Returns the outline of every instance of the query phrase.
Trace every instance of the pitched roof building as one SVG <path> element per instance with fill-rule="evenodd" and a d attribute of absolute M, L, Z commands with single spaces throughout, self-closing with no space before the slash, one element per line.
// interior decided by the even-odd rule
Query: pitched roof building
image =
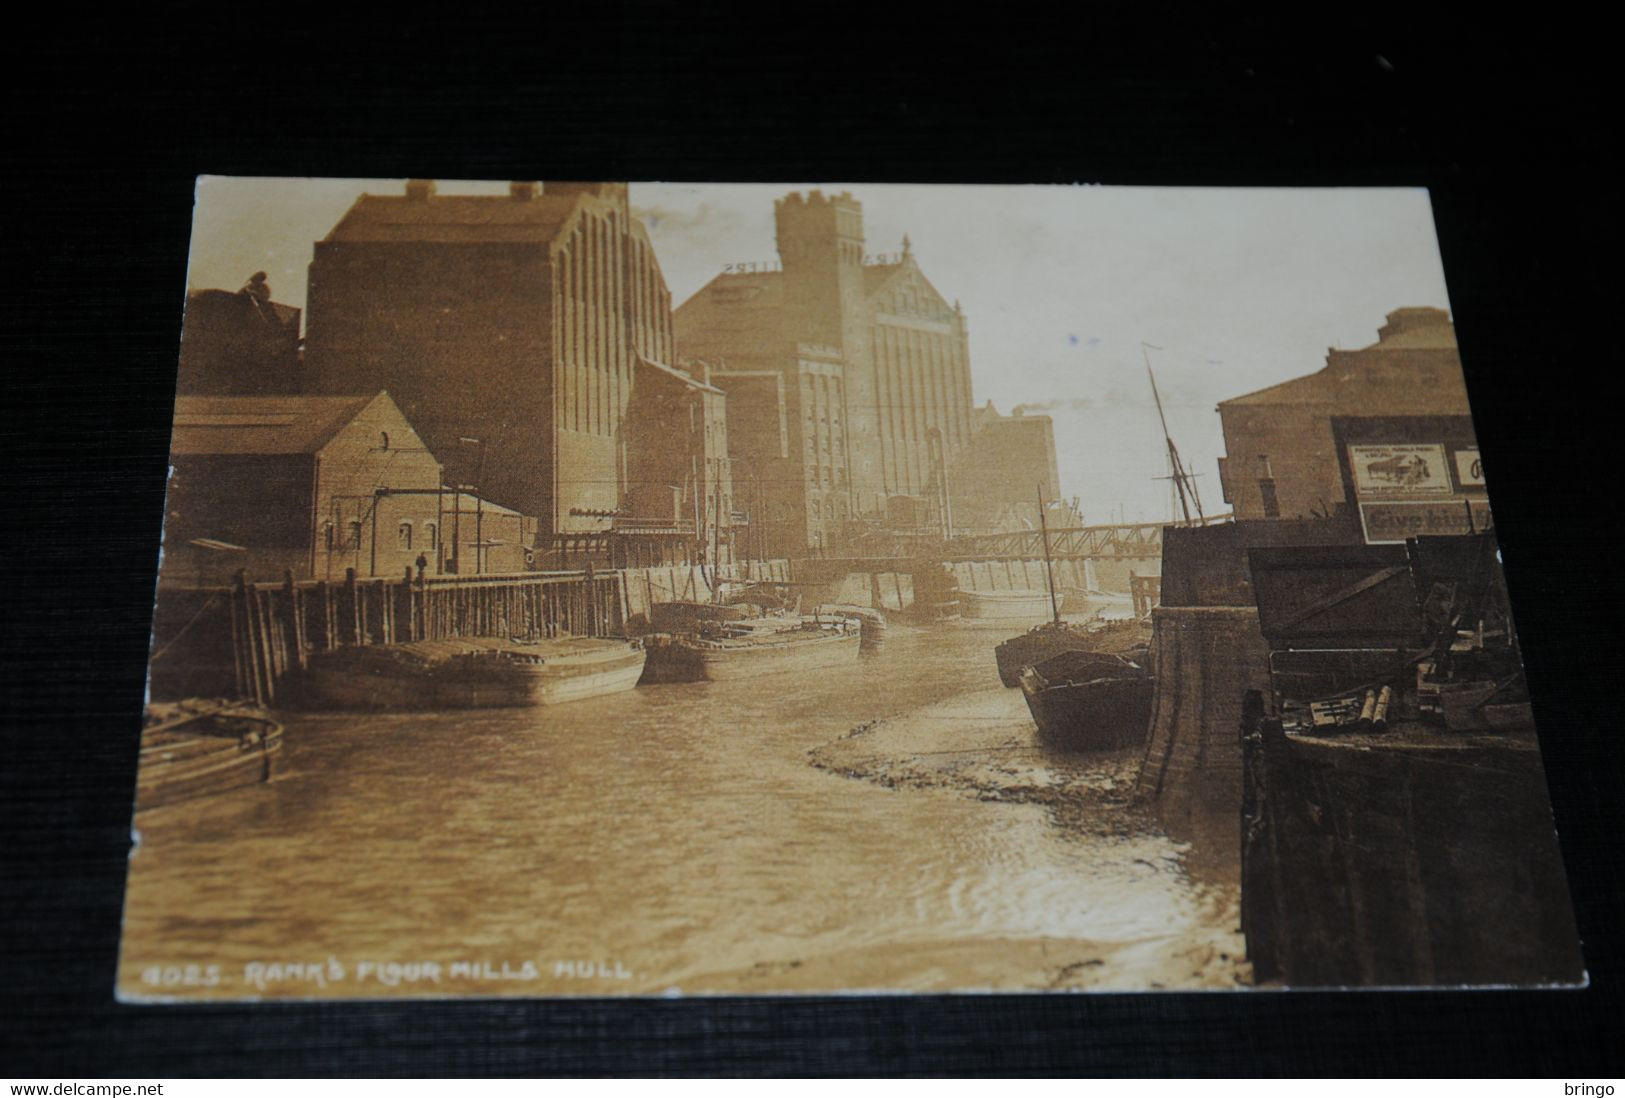
<path fill-rule="evenodd" d="M 1467 525 L 1462 499 L 1482 497 L 1482 476 L 1470 472 L 1478 457 L 1455 334 L 1447 311 L 1412 306 L 1389 313 L 1375 343 L 1357 350 L 1329 349 L 1325 367 L 1315 373 L 1221 402 L 1218 406 L 1227 452 L 1219 463 L 1224 496 L 1238 519 L 1332 517 L 1355 518 L 1358 503 L 1382 504 L 1367 510 L 1384 521 L 1445 513 Z M 1431 464 L 1429 479 L 1412 483 L 1414 499 L 1400 499 L 1401 492 L 1361 487 L 1357 460 L 1384 447 L 1388 459 Z"/>
<path fill-rule="evenodd" d="M 342 578 L 349 567 L 361 574 L 398 576 L 423 553 L 434 562 L 444 550 L 440 533 L 440 465 L 387 392 L 369 396 L 177 397 L 165 520 L 162 575 L 165 581 L 219 583 L 240 568 L 256 579 L 279 579 L 288 571 L 301 578 Z"/>

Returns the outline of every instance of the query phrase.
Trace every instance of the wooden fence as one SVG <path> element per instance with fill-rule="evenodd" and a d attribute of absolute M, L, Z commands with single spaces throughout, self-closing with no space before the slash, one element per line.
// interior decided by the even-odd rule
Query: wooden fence
<path fill-rule="evenodd" d="M 228 596 L 233 671 L 238 694 L 262 705 L 274 705 L 280 683 L 289 672 L 305 669 L 310 655 L 343 647 L 474 636 L 540 638 L 560 635 L 597 636 L 617 634 L 624 628 L 625 593 L 617 572 L 596 573 L 590 568 L 584 572 L 459 576 L 412 575 L 410 568 L 400 580 L 359 579 L 352 568 L 342 583 L 294 580 L 290 572 L 281 583 L 249 582 L 241 572 Z"/>

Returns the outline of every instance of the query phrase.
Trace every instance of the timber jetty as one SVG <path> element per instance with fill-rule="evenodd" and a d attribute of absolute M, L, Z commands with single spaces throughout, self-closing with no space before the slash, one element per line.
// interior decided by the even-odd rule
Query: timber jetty
<path fill-rule="evenodd" d="M 159 606 L 168 613 L 156 622 L 152 672 L 154 696 L 234 694 L 266 707 L 280 702 L 288 676 L 308 670 L 313 656 L 349 648 L 480 637 L 529 638 L 622 636 L 628 614 L 628 589 L 619 572 L 576 571 L 464 576 L 405 575 L 398 579 L 359 579 L 352 569 L 342 582 L 295 580 L 290 573 L 281 583 L 252 582 L 241 572 L 230 588 L 197 588 L 166 592 Z"/>

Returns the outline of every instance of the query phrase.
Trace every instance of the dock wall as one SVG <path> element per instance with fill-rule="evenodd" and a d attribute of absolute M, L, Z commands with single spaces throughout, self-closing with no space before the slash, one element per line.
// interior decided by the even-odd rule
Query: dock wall
<path fill-rule="evenodd" d="M 1228 877 L 1239 871 L 1243 762 L 1237 735 L 1244 697 L 1249 690 L 1269 691 L 1268 652 L 1255 607 L 1159 607 L 1153 610 L 1153 663 L 1157 683 L 1147 748 L 1135 786 L 1135 799 L 1154 808 L 1167 830 L 1179 840 L 1195 840 L 1201 858 Z"/>
<path fill-rule="evenodd" d="M 1105 592 L 1125 594 L 1131 591 L 1131 577 L 1161 576 L 1162 564 L 1160 557 L 1099 556 L 1088 560 L 1093 576 L 1092 587 Z"/>

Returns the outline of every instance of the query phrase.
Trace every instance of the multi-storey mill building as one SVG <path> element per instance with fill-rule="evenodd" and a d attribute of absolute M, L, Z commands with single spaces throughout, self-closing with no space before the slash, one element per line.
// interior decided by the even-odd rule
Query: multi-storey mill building
<path fill-rule="evenodd" d="M 743 506 L 766 515 L 760 535 L 773 553 L 833 544 L 853 518 L 907 513 L 938 521 L 943 510 L 943 471 L 971 434 L 972 400 L 965 316 L 930 285 L 908 245 L 887 263 L 866 259 L 861 204 L 848 193 L 832 196 L 792 193 L 774 204 L 779 264 L 724 271 L 675 311 L 678 353 L 710 363 L 712 382 L 728 392 L 730 448 L 737 468 L 753 471 L 736 486 Z"/>
<path fill-rule="evenodd" d="M 693 378 L 694 399 L 708 402 L 704 414 L 658 422 L 627 417 L 641 380 L 665 393 L 675 378 L 671 299 L 645 228 L 630 214 L 626 183 L 513 183 L 507 196 L 440 195 L 433 181 L 413 180 L 400 195 L 363 195 L 316 247 L 309 278 L 305 363 L 309 390 L 334 393 L 389 391 L 455 481 L 477 484 L 485 497 L 536 518 L 540 548 L 580 547 L 609 534 L 617 512 L 632 519 L 645 537 L 694 538 L 694 516 L 732 511 L 726 462 L 715 460 L 694 423 L 714 424 L 720 405 L 716 390 Z M 668 514 L 629 514 L 663 498 Z"/>

